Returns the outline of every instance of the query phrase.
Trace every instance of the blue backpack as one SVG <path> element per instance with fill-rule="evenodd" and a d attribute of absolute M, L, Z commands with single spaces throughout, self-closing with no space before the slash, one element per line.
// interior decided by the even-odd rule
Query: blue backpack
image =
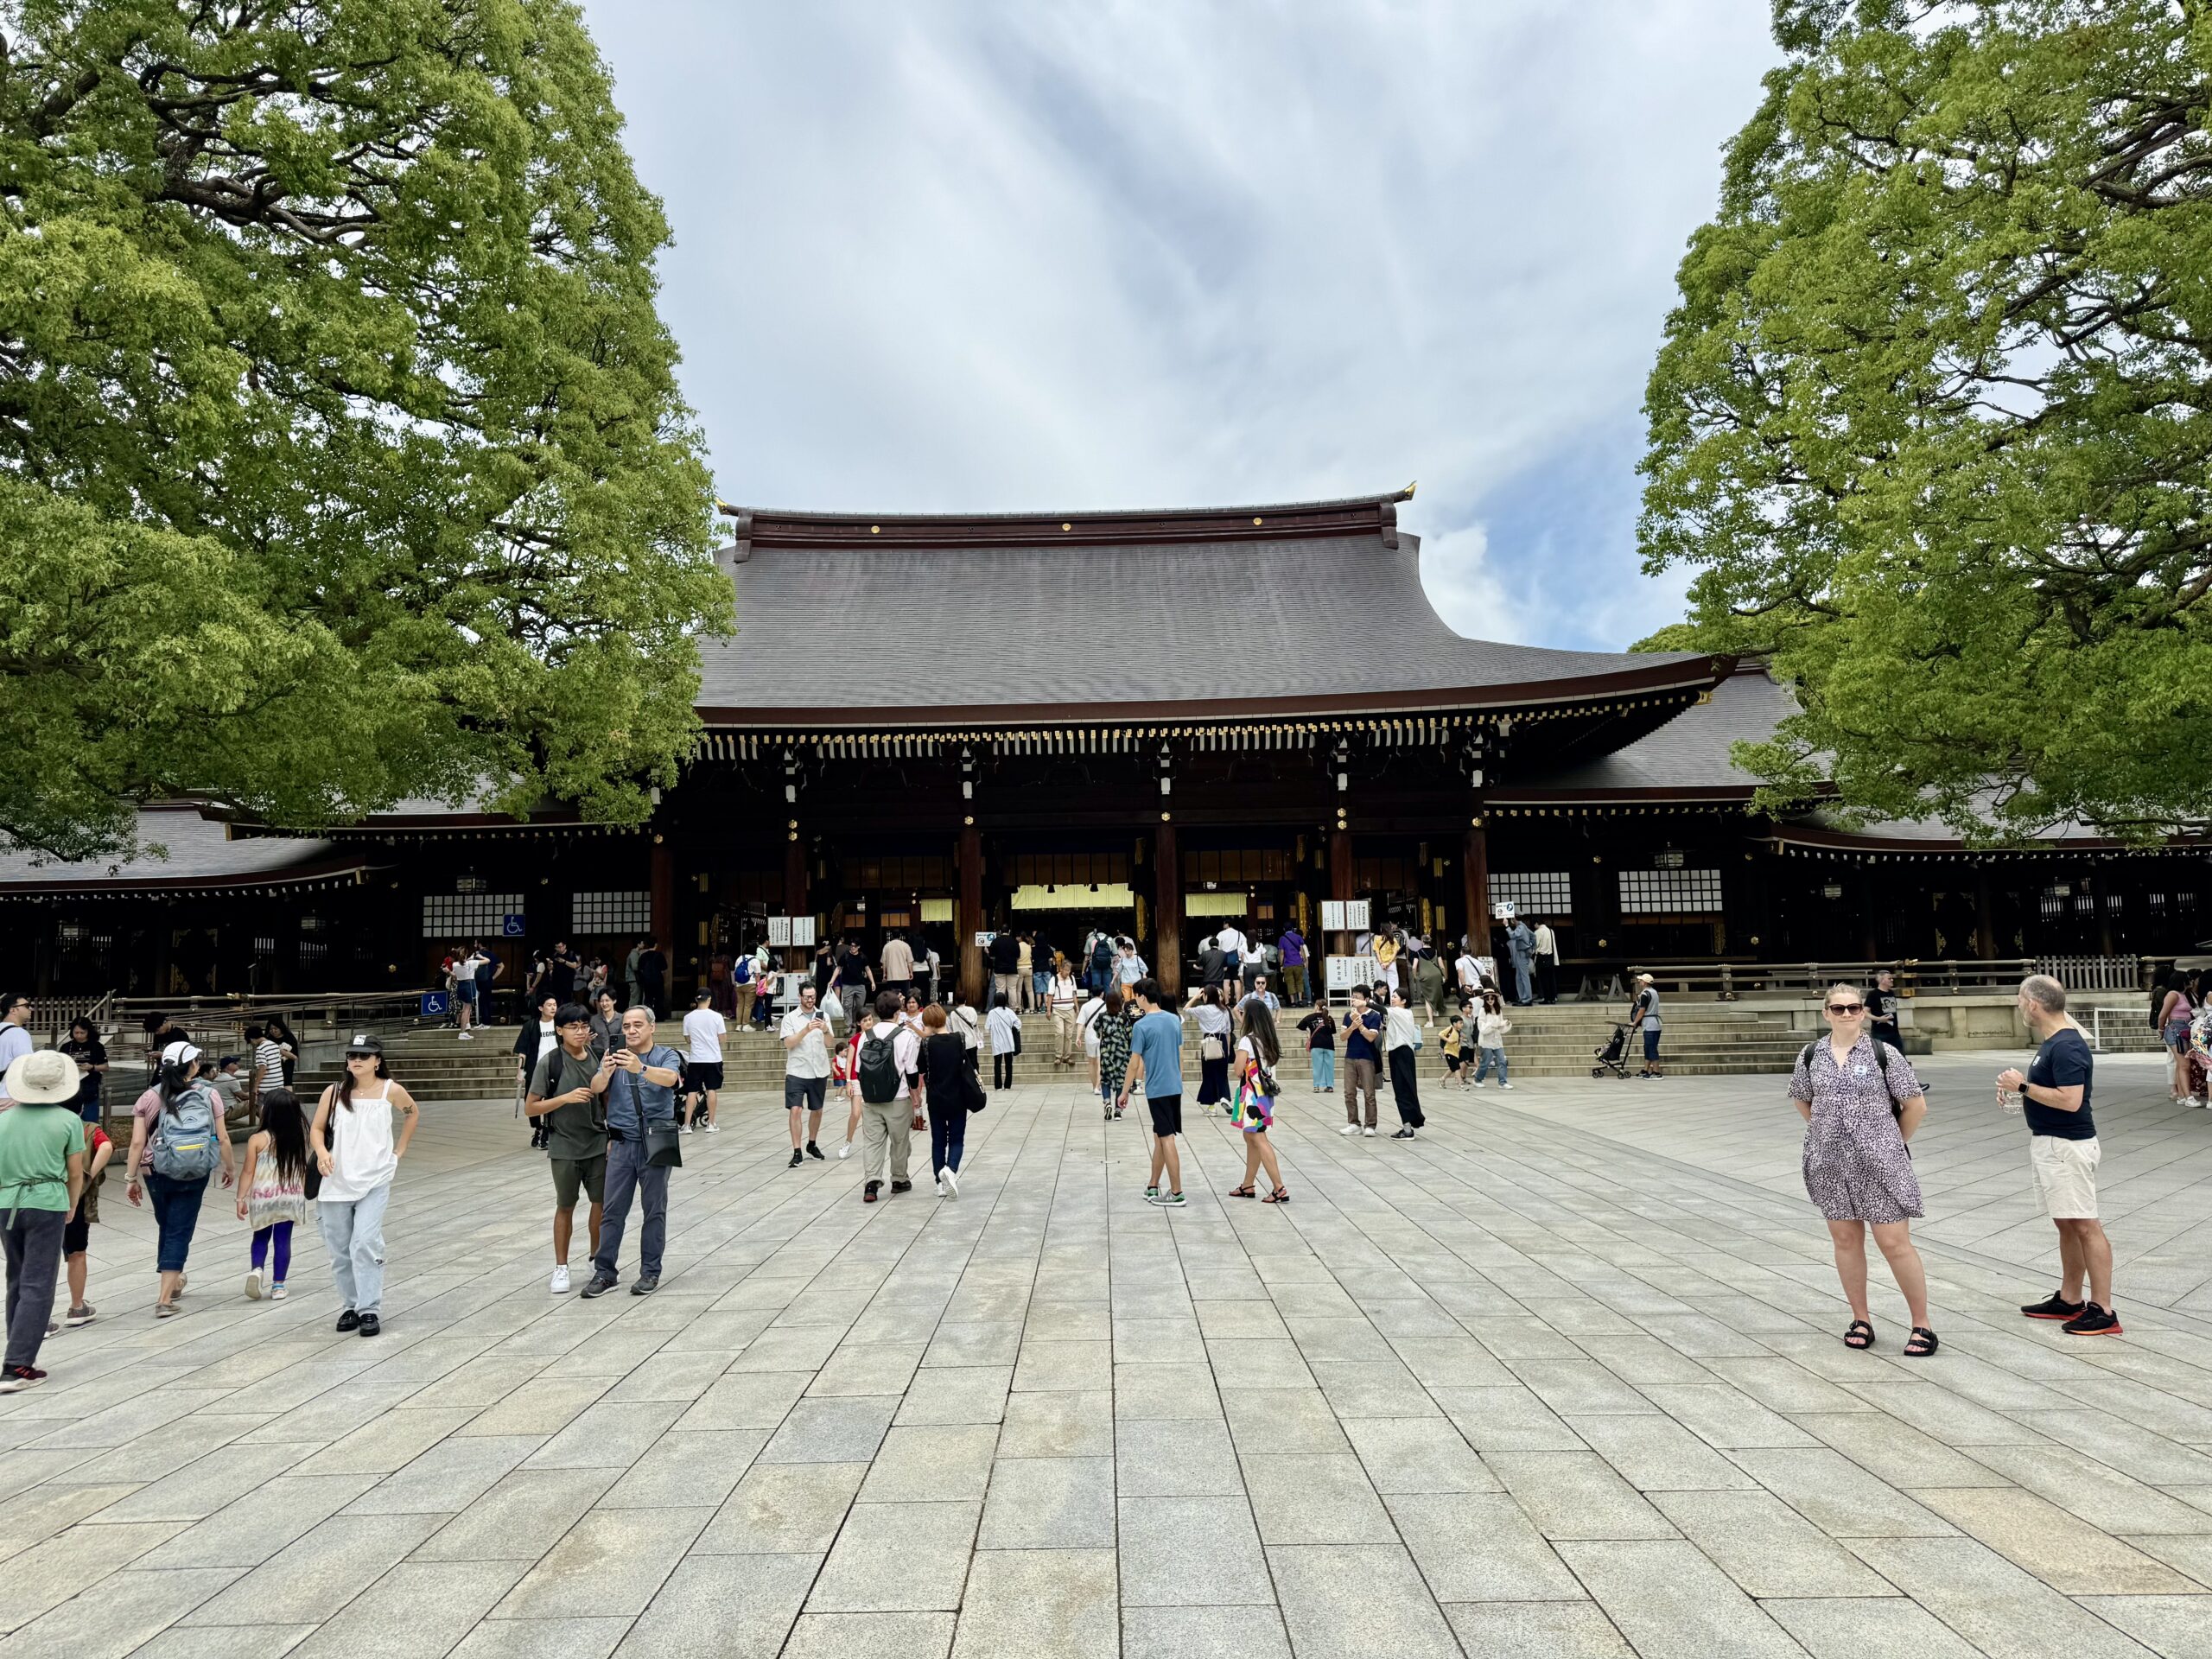
<path fill-rule="evenodd" d="M 165 1103 L 159 1111 L 149 1159 L 151 1168 L 167 1179 L 182 1181 L 206 1180 L 220 1161 L 215 1136 L 221 1132 L 213 1092 L 204 1083 L 194 1082 L 173 1102 Z"/>

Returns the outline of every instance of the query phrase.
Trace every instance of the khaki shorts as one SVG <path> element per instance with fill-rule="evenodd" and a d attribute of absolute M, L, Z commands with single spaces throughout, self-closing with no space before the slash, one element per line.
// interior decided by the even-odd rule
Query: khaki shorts
<path fill-rule="evenodd" d="M 2076 1140 L 2045 1135 L 2031 1135 L 2030 1142 L 2031 1171 L 2039 1200 L 2047 1216 L 2054 1219 L 2096 1218 L 2098 1212 L 2094 1175 L 2101 1151 L 2095 1138 Z"/>

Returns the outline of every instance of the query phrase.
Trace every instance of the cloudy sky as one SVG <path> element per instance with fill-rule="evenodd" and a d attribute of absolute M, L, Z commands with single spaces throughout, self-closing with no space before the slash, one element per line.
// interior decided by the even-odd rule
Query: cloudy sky
<path fill-rule="evenodd" d="M 665 200 L 677 242 L 664 259 L 663 312 L 683 348 L 686 392 L 705 423 L 721 495 L 747 505 L 884 512 L 1195 505 L 1287 501 L 1421 486 L 1401 522 L 1424 537 L 1423 577 L 1437 607 L 1463 633 L 1567 646 L 1616 647 L 1681 614 L 1681 577 L 1643 578 L 1633 547 L 1641 396 L 1685 238 L 1714 202 L 1720 146 L 1750 113 L 1773 53 L 1763 0 L 930 0 L 898 7 L 875 0 L 585 0 L 645 182 Z"/>

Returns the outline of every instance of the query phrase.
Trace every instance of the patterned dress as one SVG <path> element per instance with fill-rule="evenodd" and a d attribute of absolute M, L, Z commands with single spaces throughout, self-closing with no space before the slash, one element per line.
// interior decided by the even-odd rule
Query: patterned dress
<path fill-rule="evenodd" d="M 1875 1039 L 1863 1034 L 1840 1065 L 1826 1037 L 1815 1041 L 1795 1068 L 1789 1097 L 1812 1105 L 1802 1151 L 1802 1175 L 1808 1195 L 1827 1220 L 1889 1224 L 1923 1216 L 1922 1197 L 1912 1162 L 1891 1106 L 1923 1094 L 1923 1087 L 1904 1054 L 1886 1046 L 1886 1077 L 1877 1058 Z"/>
<path fill-rule="evenodd" d="M 1102 1090 L 1117 1093 L 1125 1077 L 1130 1056 L 1130 1033 L 1134 1022 L 1130 1008 L 1127 1006 L 1117 1014 L 1101 1014 L 1096 1022 L 1099 1041 L 1099 1063 Z"/>

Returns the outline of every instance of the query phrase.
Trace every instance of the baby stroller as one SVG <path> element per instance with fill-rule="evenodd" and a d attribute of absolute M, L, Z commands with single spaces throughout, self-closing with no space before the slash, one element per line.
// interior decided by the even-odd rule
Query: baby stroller
<path fill-rule="evenodd" d="M 1629 1076 L 1625 1062 L 1628 1033 L 1626 1027 L 1617 1022 L 1613 1027 L 1610 1039 L 1604 1046 L 1592 1051 L 1593 1057 L 1600 1063 L 1591 1067 L 1592 1077 L 1601 1077 L 1609 1071 L 1625 1081 Z"/>

